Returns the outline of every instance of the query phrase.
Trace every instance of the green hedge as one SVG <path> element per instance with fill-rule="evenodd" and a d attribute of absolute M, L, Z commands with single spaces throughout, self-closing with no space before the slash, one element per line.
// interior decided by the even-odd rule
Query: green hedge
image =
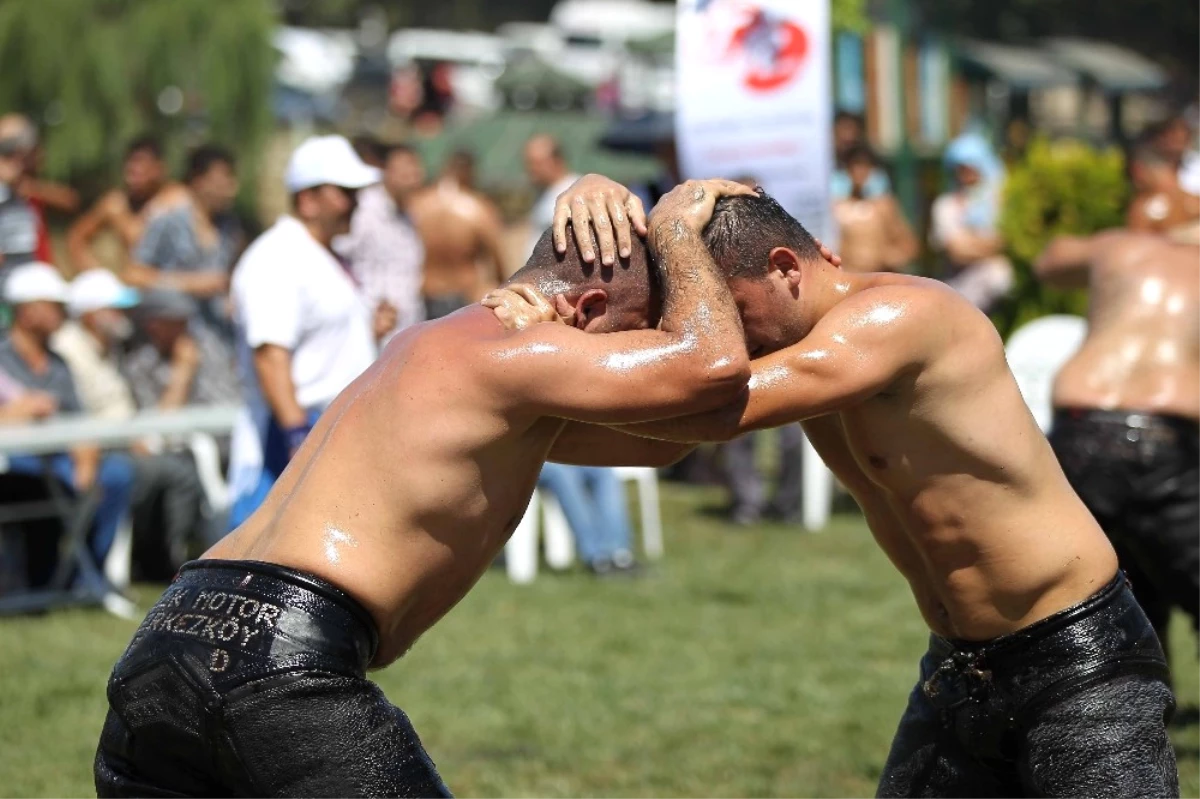
<path fill-rule="evenodd" d="M 1022 324 L 1037 317 L 1054 313 L 1086 313 L 1086 297 L 1083 291 L 1066 292 L 1049 289 L 1037 282 L 1030 267 L 1037 256 L 1054 237 L 1061 234 L 1086 234 L 1122 224 L 1128 190 L 1122 153 L 1116 148 L 1099 150 L 1079 141 L 1067 140 L 1053 141 L 1041 138 L 1032 142 L 1021 160 L 1010 165 L 1002 205 L 1000 228 L 1006 240 L 1007 252 L 1016 270 L 1016 283 L 1012 295 L 992 317 L 1004 337 Z"/>

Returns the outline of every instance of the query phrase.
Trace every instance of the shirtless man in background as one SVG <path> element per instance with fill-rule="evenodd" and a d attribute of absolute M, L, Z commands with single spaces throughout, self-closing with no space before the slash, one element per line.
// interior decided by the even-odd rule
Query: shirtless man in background
<path fill-rule="evenodd" d="M 259 509 L 243 525 L 181 572 L 146 618 L 110 679 L 108 715 L 94 766 L 98 795 L 436 796 L 448 793 L 406 716 L 364 677 L 367 667 L 382 668 L 398 658 L 473 586 L 505 543 L 523 514 L 545 460 L 601 465 L 666 463 L 687 449 L 632 436 L 617 440 L 592 423 L 637 422 L 712 409 L 737 397 L 750 371 L 735 306 L 699 236 L 719 196 L 750 191 L 725 181 L 684 184 L 662 200 L 650 218 L 648 243 L 660 266 L 657 279 L 642 241 L 625 235 L 623 262 L 610 268 L 584 264 L 573 246 L 545 235 L 518 278 L 555 297 L 572 323 L 508 332 L 490 310 L 477 305 L 442 321 L 418 324 L 399 333 L 376 362 L 330 405 Z M 639 201 L 626 191 L 616 201 L 643 232 L 647 228 Z M 595 431 L 605 434 L 608 446 L 595 447 Z"/>
<path fill-rule="evenodd" d="M 146 223 L 152 214 L 187 201 L 187 192 L 181 184 L 168 180 L 160 142 L 153 137 L 145 136 L 133 140 L 127 148 L 122 173 L 122 186 L 108 191 L 70 227 L 67 238 L 68 253 L 76 270 L 81 271 L 99 267 L 100 263 L 92 250 L 92 242 L 104 230 L 110 228 L 116 232 L 127 256 L 141 238 Z"/>
<path fill-rule="evenodd" d="M 416 193 L 409 204 L 409 212 L 424 244 L 423 291 L 427 320 L 438 319 L 478 300 L 487 290 L 504 282 L 507 277 L 503 252 L 502 225 L 499 212 L 487 198 L 458 181 L 465 179 L 458 153 L 449 162 L 454 169 L 433 184 Z"/>
<path fill-rule="evenodd" d="M 1002 340 L 988 319 L 955 291 L 934 280 L 889 274 L 847 274 L 825 260 L 811 235 L 766 195 L 730 197 L 719 202 L 703 237 L 739 308 L 753 367 L 749 389 L 737 401 L 704 414 L 619 427 L 625 431 L 678 442 L 726 441 L 746 432 L 801 420 L 811 443 L 859 503 L 876 540 L 906 579 L 933 634 L 879 785 L 881 796 L 1177 796 L 1178 776 L 1165 722 L 1174 706 L 1166 662 L 1153 629 L 1118 571 L 1114 550 L 1064 476 L 1008 369 Z M 587 177 L 558 198 L 556 234 L 569 219 L 577 234 L 590 222 L 602 233 L 626 226 L 621 220 L 603 219 L 612 182 Z M 484 301 L 515 321 L 522 313 L 514 291 L 499 291 Z"/>
<path fill-rule="evenodd" d="M 840 249 L 845 270 L 855 272 L 902 271 L 918 255 L 919 245 L 894 196 L 886 192 L 869 198 L 866 194 L 867 183 L 878 168 L 873 153 L 864 145 L 855 145 L 845 154 L 845 167 L 851 182 L 851 196 L 835 201 L 834 213 L 840 232 Z"/>
<path fill-rule="evenodd" d="M 1089 237 L 1063 237 L 1053 241 L 1034 266 L 1040 280 L 1056 288 L 1089 288 L 1088 334 L 1080 349 L 1056 377 L 1053 398 L 1056 411 L 1050 439 L 1064 472 L 1114 544 L 1135 593 L 1165 645 L 1171 606 L 1178 606 L 1191 615 L 1194 627 L 1200 614 L 1200 426 L 1200 247 L 1175 243 L 1162 236 L 1116 229 Z"/>

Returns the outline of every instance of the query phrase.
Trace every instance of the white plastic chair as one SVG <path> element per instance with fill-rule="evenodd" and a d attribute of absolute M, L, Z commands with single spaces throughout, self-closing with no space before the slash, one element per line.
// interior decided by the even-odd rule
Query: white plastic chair
<path fill-rule="evenodd" d="M 544 534 L 547 565 L 555 569 L 564 569 L 570 566 L 575 556 L 573 534 L 559 503 L 551 493 L 535 490 L 524 514 L 505 547 L 506 571 L 511 581 L 520 584 L 532 582 L 536 577 L 539 565 L 539 541 Z M 648 467 L 617 467 L 615 471 L 619 481 L 637 483 L 643 550 L 648 559 L 656 560 L 662 557 L 664 549 L 660 506 L 656 470 Z"/>
<path fill-rule="evenodd" d="M 833 475 L 806 436 L 802 446 L 802 521 L 806 531 L 819 532 L 827 526 L 831 514 L 834 488 Z"/>
<path fill-rule="evenodd" d="M 1077 352 L 1087 333 L 1086 319 L 1071 315 L 1051 315 L 1036 319 L 1022 326 L 1011 335 L 1005 347 L 1008 364 L 1016 379 L 1022 395 L 1043 433 L 1049 432 L 1053 418 L 1052 394 L 1055 377 L 1068 360 Z"/>
<path fill-rule="evenodd" d="M 641 521 L 643 550 L 646 557 L 651 560 L 658 560 L 663 556 L 664 550 L 661 511 L 659 499 L 657 470 L 649 467 L 615 467 L 616 476 L 623 482 L 632 482 L 637 485 L 638 501 Z"/>

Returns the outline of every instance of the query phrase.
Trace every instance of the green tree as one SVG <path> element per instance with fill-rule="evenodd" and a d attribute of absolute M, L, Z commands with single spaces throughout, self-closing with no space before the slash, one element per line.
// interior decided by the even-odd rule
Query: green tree
<path fill-rule="evenodd" d="M 253 178 L 253 165 L 271 122 L 270 95 L 275 53 L 270 40 L 276 23 L 275 5 L 268 0 L 2 0 L 0 10 L 0 111 L 23 111 L 42 125 L 48 176 L 86 181 L 112 176 L 127 138 L 148 130 L 164 136 L 175 150 L 202 137 L 219 141 L 239 152 L 246 177 Z"/>

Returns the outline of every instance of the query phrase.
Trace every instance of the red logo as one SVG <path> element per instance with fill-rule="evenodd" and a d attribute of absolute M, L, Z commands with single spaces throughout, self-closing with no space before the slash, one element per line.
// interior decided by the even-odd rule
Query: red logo
<path fill-rule="evenodd" d="M 792 81 L 798 74 L 809 51 L 808 37 L 800 26 L 791 21 L 775 19 L 761 9 L 754 8 L 747 23 L 735 29 L 729 47 L 730 54 L 739 53 L 746 60 L 746 70 L 742 80 L 748 89 L 760 92 L 769 92 L 780 88 Z"/>

